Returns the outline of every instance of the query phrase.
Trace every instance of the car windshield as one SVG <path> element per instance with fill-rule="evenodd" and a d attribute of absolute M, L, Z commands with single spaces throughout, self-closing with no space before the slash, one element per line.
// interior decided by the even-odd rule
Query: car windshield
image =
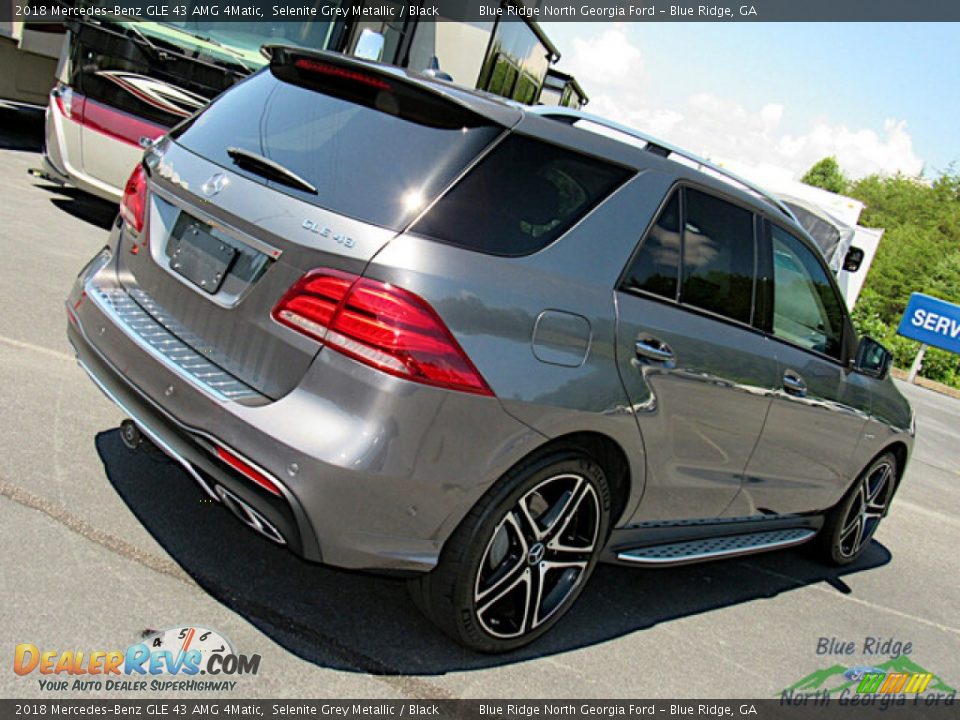
<path fill-rule="evenodd" d="M 233 14 L 229 20 L 214 20 L 202 19 L 207 6 L 197 2 L 177 6 L 177 13 L 169 19 L 158 22 L 136 22 L 133 32 L 139 35 L 146 35 L 148 40 L 160 40 L 182 46 L 190 38 L 196 41 L 196 47 L 207 54 L 221 54 L 250 70 L 255 70 L 267 63 L 259 51 L 262 45 L 268 43 L 290 45 L 313 49 L 325 49 L 329 41 L 333 23 L 333 14 L 323 10 L 341 5 L 343 0 L 309 0 L 304 9 L 315 9 L 314 19 L 306 21 L 282 21 L 244 20 Z M 138 20 L 110 0 L 79 0 L 78 4 L 87 7 L 97 6 L 106 10 L 106 17 L 121 23 Z"/>
<path fill-rule="evenodd" d="M 161 23 L 212 43 L 253 53 L 257 53 L 264 43 L 275 43 L 315 49 L 324 49 L 327 44 L 332 24 L 329 20 L 322 20 L 303 22 L 224 21 L 186 20 Z M 319 2 L 316 5 L 330 5 L 335 3 Z"/>

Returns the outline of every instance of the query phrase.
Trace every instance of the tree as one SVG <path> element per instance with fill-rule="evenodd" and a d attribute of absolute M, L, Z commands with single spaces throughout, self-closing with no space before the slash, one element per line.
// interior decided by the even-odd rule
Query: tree
<path fill-rule="evenodd" d="M 882 227 L 886 230 L 854 312 L 854 321 L 861 333 L 870 334 L 893 350 L 898 367 L 908 367 L 920 345 L 895 333 L 911 292 L 920 291 L 960 305 L 960 177 L 950 170 L 932 182 L 900 175 L 886 176 L 873 175 L 848 184 L 847 194 L 865 203 L 866 208 L 860 218 L 860 224 L 869 227 Z M 960 387 L 960 356 L 940 350 L 930 349 L 921 372 L 924 377 Z"/>
<path fill-rule="evenodd" d="M 814 164 L 801 179 L 803 183 L 830 191 L 835 193 L 846 194 L 849 186 L 849 181 L 842 172 L 836 158 L 832 156 L 828 156 Z"/>

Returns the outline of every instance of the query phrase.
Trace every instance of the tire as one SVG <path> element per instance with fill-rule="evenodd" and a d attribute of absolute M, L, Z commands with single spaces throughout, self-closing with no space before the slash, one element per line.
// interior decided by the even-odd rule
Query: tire
<path fill-rule="evenodd" d="M 610 490 L 602 468 L 581 451 L 560 451 L 523 463 L 500 479 L 474 507 L 446 542 L 434 571 L 410 581 L 410 593 L 416 604 L 441 630 L 466 648 L 486 653 L 501 653 L 524 646 L 546 633 L 573 605 L 592 573 L 609 532 Z"/>
<path fill-rule="evenodd" d="M 835 566 L 845 566 L 855 561 L 869 544 L 881 521 L 886 515 L 897 484 L 897 459 L 893 453 L 887 452 L 876 458 L 858 477 L 842 500 L 827 513 L 824 525 L 813 544 L 814 552 L 820 560 Z"/>

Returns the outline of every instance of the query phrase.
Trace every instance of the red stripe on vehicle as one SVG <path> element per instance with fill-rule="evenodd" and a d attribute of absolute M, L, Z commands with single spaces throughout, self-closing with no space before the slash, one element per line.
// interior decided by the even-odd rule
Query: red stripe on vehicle
<path fill-rule="evenodd" d="M 133 84 L 121 78 L 112 75 L 102 74 L 100 75 L 113 82 L 132 94 L 143 102 L 163 111 L 168 113 L 177 115 L 185 118 L 190 116 L 190 112 L 177 107 L 171 103 L 163 103 L 159 102 L 146 93 L 142 91 Z"/>

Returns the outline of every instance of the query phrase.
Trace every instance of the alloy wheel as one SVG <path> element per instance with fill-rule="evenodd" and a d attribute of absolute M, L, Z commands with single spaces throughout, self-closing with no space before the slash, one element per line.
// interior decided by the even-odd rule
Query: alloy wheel
<path fill-rule="evenodd" d="M 592 485 L 581 474 L 565 473 L 548 478 L 524 494 L 495 527 L 479 564 L 474 591 L 474 610 L 482 630 L 497 638 L 517 638 L 536 629 L 562 608 L 583 579 L 596 547 L 600 523 L 600 502 Z"/>
<path fill-rule="evenodd" d="M 857 555 L 860 551 L 871 539 L 886 511 L 893 485 L 893 466 L 889 463 L 885 462 L 877 465 L 859 481 L 855 494 L 844 519 L 839 535 L 838 542 L 841 555 L 848 558 Z"/>

